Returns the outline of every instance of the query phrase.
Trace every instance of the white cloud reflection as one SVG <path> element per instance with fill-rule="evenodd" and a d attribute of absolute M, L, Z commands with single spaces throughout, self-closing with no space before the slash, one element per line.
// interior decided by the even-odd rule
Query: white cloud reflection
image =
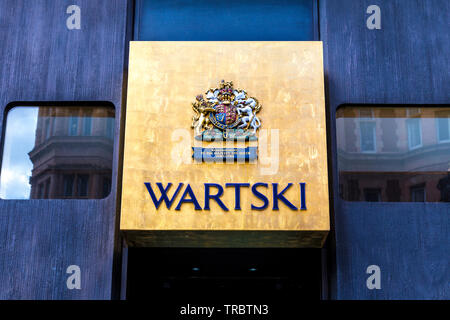
<path fill-rule="evenodd" d="M 7 116 L 4 147 L 0 180 L 0 198 L 7 199 L 29 199 L 31 187 L 29 181 L 33 165 L 29 158 L 28 154 L 34 147 L 39 107 L 14 107 L 8 112 Z"/>

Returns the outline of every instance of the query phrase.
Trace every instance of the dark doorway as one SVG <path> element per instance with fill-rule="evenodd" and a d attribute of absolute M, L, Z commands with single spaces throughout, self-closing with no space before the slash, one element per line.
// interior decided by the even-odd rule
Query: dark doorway
<path fill-rule="evenodd" d="M 296 306 L 306 300 L 319 300 L 321 296 L 321 249 L 246 249 L 164 248 L 128 248 L 128 255 L 126 298 L 130 300 L 148 300 L 149 306 L 153 303 L 155 307 L 159 307 L 161 303 L 179 306 L 190 304 L 260 304 Z"/>

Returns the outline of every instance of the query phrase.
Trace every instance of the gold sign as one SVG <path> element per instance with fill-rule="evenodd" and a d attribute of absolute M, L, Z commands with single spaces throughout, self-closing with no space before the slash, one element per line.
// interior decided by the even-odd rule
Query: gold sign
<path fill-rule="evenodd" d="M 139 246 L 301 247 L 322 247 L 329 230 L 329 209 L 322 42 L 131 42 L 130 53 L 121 210 L 121 229 L 130 245 Z"/>

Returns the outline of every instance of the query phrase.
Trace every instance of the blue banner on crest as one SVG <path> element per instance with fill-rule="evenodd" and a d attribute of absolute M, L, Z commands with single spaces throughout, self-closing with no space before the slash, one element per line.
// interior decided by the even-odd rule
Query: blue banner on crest
<path fill-rule="evenodd" d="M 257 147 L 235 148 L 210 148 L 196 147 L 192 147 L 193 151 L 193 158 L 198 161 L 202 161 L 209 162 L 232 160 L 236 161 L 240 160 L 251 161 L 257 159 Z"/>

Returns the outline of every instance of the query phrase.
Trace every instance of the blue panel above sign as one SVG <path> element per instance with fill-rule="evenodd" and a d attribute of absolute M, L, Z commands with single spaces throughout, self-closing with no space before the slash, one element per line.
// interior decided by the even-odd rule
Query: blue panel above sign
<path fill-rule="evenodd" d="M 170 1 L 154 0 L 138 0 L 136 4 L 136 22 L 134 39 L 145 41 L 305 41 L 314 40 L 314 29 L 317 25 L 314 21 L 314 0 L 264 0 L 256 1 L 230 0 L 226 1 L 208 0 L 174 0 Z"/>

